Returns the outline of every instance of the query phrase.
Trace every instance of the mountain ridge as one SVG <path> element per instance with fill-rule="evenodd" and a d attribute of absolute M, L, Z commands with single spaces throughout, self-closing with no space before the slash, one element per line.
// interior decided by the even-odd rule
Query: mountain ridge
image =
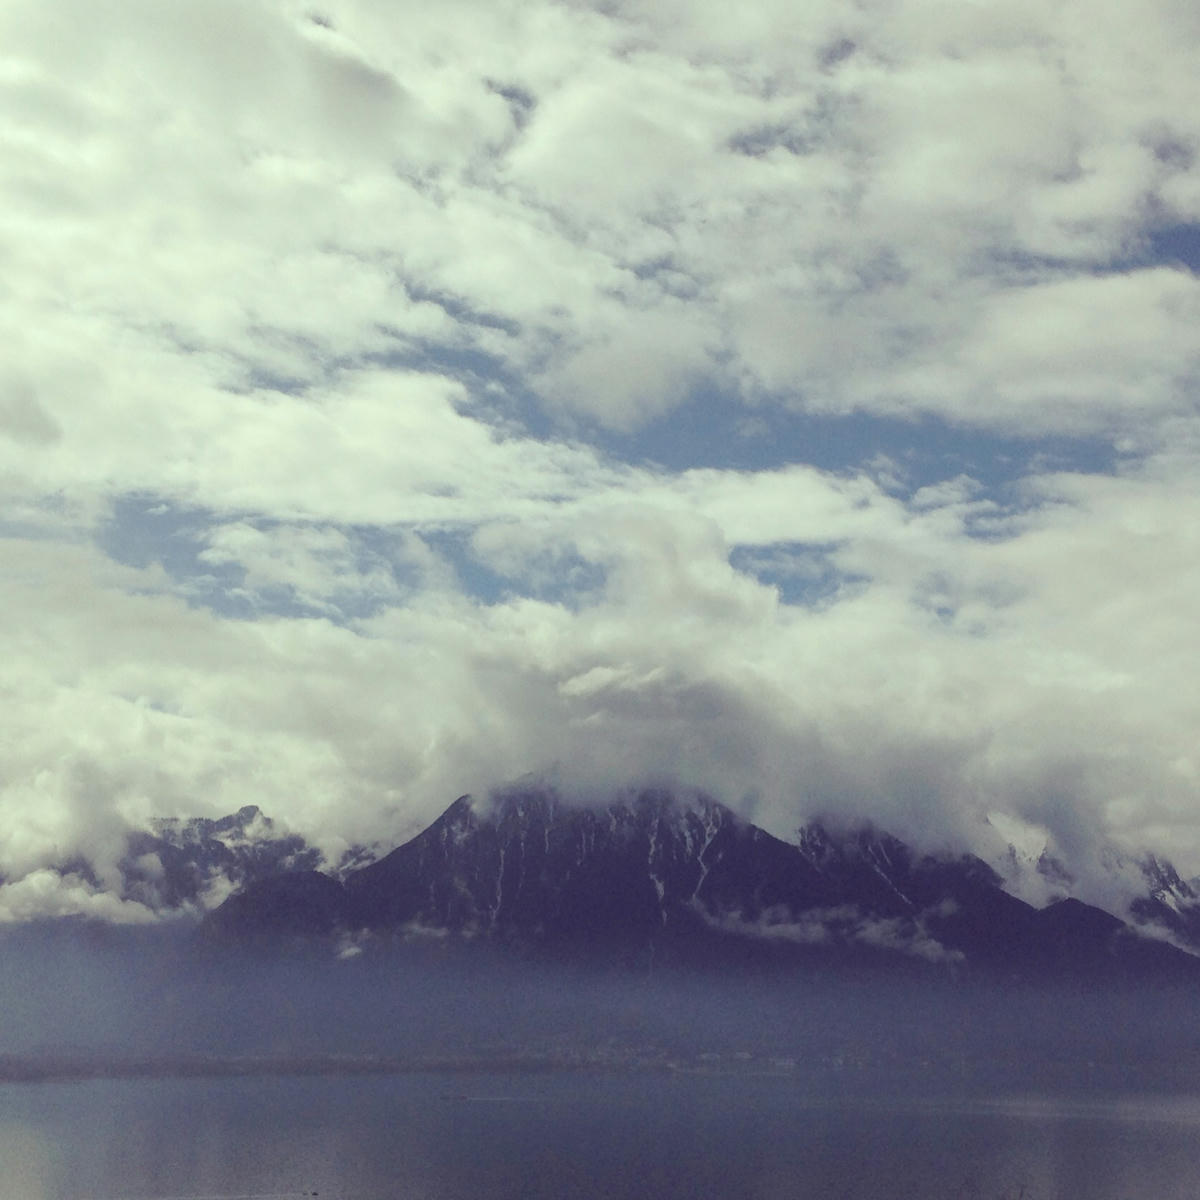
<path fill-rule="evenodd" d="M 208 941 L 274 943 L 294 937 L 338 935 L 388 941 L 423 938 L 490 943 L 527 952 L 639 962 L 864 962 L 997 972 L 1024 976 L 1073 974 L 1112 977 L 1200 974 L 1200 960 L 1158 939 L 1144 937 L 1118 917 L 1070 897 L 1039 910 L 1007 892 L 998 873 L 975 855 L 921 855 L 898 838 L 865 826 L 837 836 L 817 822 L 800 829 L 795 844 L 776 838 L 710 798 L 684 802 L 668 791 L 649 789 L 591 808 L 571 805 L 549 789 L 508 789 L 483 806 L 461 796 L 422 832 L 372 863 L 347 873 L 341 882 L 316 872 L 261 878 L 204 918 Z"/>

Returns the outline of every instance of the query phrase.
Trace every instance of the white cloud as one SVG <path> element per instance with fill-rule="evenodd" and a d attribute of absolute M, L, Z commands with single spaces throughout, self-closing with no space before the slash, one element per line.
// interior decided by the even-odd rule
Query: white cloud
<path fill-rule="evenodd" d="M 564 543 L 605 570 L 605 582 L 581 604 L 516 599 L 482 609 L 433 572 L 405 601 L 349 628 L 307 618 L 233 621 L 181 605 L 163 571 L 118 569 L 95 553 L 48 543 L 9 542 L 6 552 L 11 747 L 6 760 L 6 873 L 109 842 L 153 813 L 230 811 L 249 801 L 316 833 L 336 855 L 344 838 L 397 837 L 429 818 L 454 794 L 552 765 L 589 790 L 629 779 L 672 777 L 741 805 L 781 833 L 820 811 L 864 812 L 918 840 L 972 842 L 981 814 L 997 809 L 1043 824 L 1082 861 L 1110 836 L 1195 856 L 1192 732 L 1197 690 L 1179 646 L 1186 645 L 1198 582 L 1191 579 L 1193 486 L 1183 479 L 1062 477 L 1043 482 L 1059 503 L 1025 514 L 1009 538 L 977 542 L 963 536 L 961 492 L 906 509 L 865 485 L 808 473 L 783 525 L 773 504 L 720 499 L 772 481 L 715 473 L 657 481 L 600 509 L 568 504 L 557 525 L 484 524 L 511 556 L 514 531 L 525 531 L 527 552 Z M 733 540 L 786 540 L 809 533 L 805 499 L 837 542 L 832 561 L 862 578 L 861 588 L 815 610 L 793 607 L 728 564 Z M 222 552 L 273 580 L 319 596 L 350 573 L 339 564 L 344 535 L 232 526 L 220 530 Z M 761 509 L 769 526 L 756 534 L 751 516 Z"/>
<path fill-rule="evenodd" d="M 807 946 L 834 943 L 851 946 L 858 944 L 939 963 L 962 962 L 965 957 L 961 951 L 948 949 L 928 932 L 922 918 L 887 918 L 869 917 L 850 904 L 793 914 L 783 907 L 767 910 L 754 919 L 747 919 L 743 913 L 733 912 L 716 915 L 700 910 L 707 922 L 723 931 L 768 941 L 786 942 Z"/>
<path fill-rule="evenodd" d="M 1084 865 L 1105 839 L 1154 842 L 1200 868 L 1193 734 L 1198 696 L 1186 663 L 1196 602 L 1198 294 L 1195 275 L 1146 260 L 1152 232 L 1200 215 L 1191 6 L 1167 0 L 1137 6 L 974 6 L 913 0 L 862 10 L 795 6 L 460 4 L 418 10 L 334 0 L 317 13 L 274 1 L 102 7 L 11 2 L 0 17 L 0 323 L 8 332 L 0 384 L 0 489 L 4 535 L 0 873 L 15 882 L 86 849 L 103 880 L 126 828 L 157 813 L 224 813 L 252 801 L 324 841 L 401 836 L 458 794 L 556 764 L 582 788 L 662 775 L 720 792 L 784 833 L 816 810 L 862 810 L 914 837 L 971 839 L 993 809 L 1044 827 Z M 910 497 L 884 434 L 860 470 L 819 471 L 804 448 L 750 470 L 659 470 L 614 462 L 595 433 L 666 423 L 697 388 L 741 405 L 740 427 L 769 431 L 777 410 L 908 418 L 1009 439 L 1085 435 L 1123 455 L 1119 472 L 1038 472 L 1004 492 L 952 465 Z"/>
<path fill-rule="evenodd" d="M 77 876 L 48 870 L 36 870 L 12 884 L 0 884 L 0 923 L 18 922 L 51 917 L 81 916 L 122 924 L 147 924 L 158 920 L 156 913 L 140 903 L 122 900 L 112 893 L 95 887 Z"/>
<path fill-rule="evenodd" d="M 11 5 L 7 18 L 9 132 L 0 164 L 8 185 L 8 308 L 27 339 L 29 386 L 55 422 L 64 345 L 101 381 L 132 355 L 165 381 L 191 356 L 189 377 L 208 389 L 272 378 L 303 385 L 321 382 L 332 365 L 419 348 L 479 346 L 522 374 L 552 412 L 581 412 L 622 429 L 678 403 L 707 374 L 819 409 L 926 410 L 1021 429 L 1065 386 L 1063 371 L 1033 369 L 1030 327 L 1044 327 L 1065 365 L 1088 361 L 1097 345 L 1123 404 L 1148 358 L 1162 359 L 1156 406 L 1179 407 L 1183 375 L 1196 367 L 1186 301 L 1148 280 L 1123 289 L 1102 273 L 1157 220 L 1189 219 L 1196 137 L 1183 15 L 1163 1 L 1107 31 L 1082 7 L 997 13 L 910 3 L 850 21 L 838 10 L 722 18 L 708 32 L 672 8 L 611 14 L 539 5 L 403 16 L 367 4 L 334 3 L 319 24 L 297 7 L 208 2 L 175 12 L 135 5 L 104 16 L 89 6 Z M 1110 428 L 1112 405 L 1087 405 L 1090 374 L 1064 428 Z M 486 314 L 507 331 L 461 320 L 462 312 Z M 1108 309 L 1130 318 L 1114 341 Z"/>

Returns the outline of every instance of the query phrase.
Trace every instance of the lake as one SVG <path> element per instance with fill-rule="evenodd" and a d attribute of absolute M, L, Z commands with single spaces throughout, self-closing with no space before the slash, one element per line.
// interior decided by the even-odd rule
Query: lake
<path fill-rule="evenodd" d="M 539 1197 L 746 1200 L 1193 1200 L 1200 1195 L 1200 1095 L 883 1095 L 864 1087 L 814 1089 L 794 1076 L 549 1073 L 412 1074 L 391 1076 L 125 1080 L 0 1085 L 0 1200 L 124 1200 L 172 1197 L 322 1197 L 326 1200 L 532 1200 Z"/>

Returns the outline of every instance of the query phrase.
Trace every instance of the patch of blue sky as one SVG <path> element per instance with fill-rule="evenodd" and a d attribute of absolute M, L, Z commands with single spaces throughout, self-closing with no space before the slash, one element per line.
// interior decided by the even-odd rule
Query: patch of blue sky
<path fill-rule="evenodd" d="M 1170 223 L 1146 226 L 1111 258 L 1084 266 L 1076 258 L 1011 251 L 999 254 L 992 246 L 981 249 L 973 261 L 980 274 L 994 276 L 999 273 L 1016 281 L 1032 281 L 1059 273 L 1077 275 L 1082 271 L 1099 276 L 1119 274 L 1162 266 L 1200 273 L 1200 223 Z"/>
<path fill-rule="evenodd" d="M 248 515 L 217 514 L 207 509 L 182 506 L 148 493 L 129 493 L 114 499 L 109 520 L 100 529 L 97 540 L 102 551 L 115 561 L 134 568 L 161 567 L 178 595 L 193 607 L 204 607 L 224 617 L 243 620 L 257 619 L 267 615 L 293 618 L 320 617 L 345 625 L 374 615 L 396 600 L 393 590 L 381 596 L 378 587 L 357 585 L 355 580 L 369 579 L 372 571 L 382 571 L 399 592 L 415 590 L 419 583 L 419 571 L 396 550 L 391 531 L 356 526 L 343 531 L 354 551 L 351 569 L 338 572 L 336 582 L 316 595 L 305 595 L 299 588 L 285 583 L 266 582 L 249 585 L 247 568 L 234 557 L 209 554 L 215 530 L 241 521 L 268 535 L 281 527 L 281 523 Z"/>
<path fill-rule="evenodd" d="M 1005 488 L 1033 472 L 1060 471 L 1112 474 L 1121 457 L 1107 436 L 1002 434 L 934 417 L 896 418 L 860 413 L 837 415 L 812 413 L 787 403 L 753 406 L 711 384 L 695 389 L 685 404 L 629 434 L 600 429 L 591 431 L 587 440 L 620 461 L 678 471 L 700 467 L 752 471 L 802 464 L 841 474 L 867 468 L 882 458 L 900 467 L 898 493 L 907 496 L 926 486 L 966 475 L 988 490 Z M 1158 265 L 1200 272 L 1200 222 L 1152 227 L 1115 260 L 1094 268 L 1097 274 L 1119 273 Z M 1009 264 L 1014 272 L 1040 276 L 1059 268 L 1078 272 L 1077 263 L 1013 258 Z M 989 255 L 986 271 L 994 274 L 998 263 Z"/>
<path fill-rule="evenodd" d="M 376 324 L 375 331 L 385 348 L 350 357 L 329 356 L 313 339 L 290 331 L 259 325 L 250 331 L 265 351 L 262 356 L 233 355 L 241 370 L 238 383 L 228 385 L 231 391 L 266 390 L 302 397 L 314 384 L 331 382 L 343 373 L 373 366 L 434 374 L 459 382 L 466 391 L 465 409 L 499 427 L 545 437 L 552 436 L 553 427 L 544 410 L 500 357 L 473 343 L 473 330 L 489 330 L 515 336 L 520 332 L 517 323 L 501 315 L 477 309 L 456 296 L 402 280 L 396 281 L 413 303 L 434 305 L 444 312 L 460 335 L 451 341 L 417 336 L 387 323 Z M 192 351 L 199 349 L 169 327 L 164 333 L 182 349 Z M 279 367 L 280 357 L 303 365 L 303 370 L 285 371 Z"/>
<path fill-rule="evenodd" d="M 465 527 L 449 527 L 422 531 L 420 537 L 441 559 L 453 568 L 461 590 L 475 601 L 487 605 L 500 605 L 523 597 L 578 610 L 595 599 L 603 592 L 607 577 L 605 567 L 584 558 L 572 550 L 557 549 L 522 558 L 519 573 L 503 571 L 485 561 L 476 551 L 472 543 L 473 530 Z"/>
<path fill-rule="evenodd" d="M 110 516 L 98 532 L 97 540 L 100 547 L 110 558 L 125 565 L 143 569 L 158 564 L 173 577 L 188 577 L 208 568 L 197 560 L 206 543 L 205 532 L 218 523 L 218 515 L 205 508 L 180 506 L 152 493 L 132 492 L 115 497 L 112 502 Z"/>
<path fill-rule="evenodd" d="M 415 557 L 397 545 L 397 537 L 417 537 L 448 570 L 454 589 L 479 604 L 494 605 L 525 597 L 578 609 L 602 593 L 607 578 L 604 568 L 567 549 L 544 553 L 522 560 L 513 574 L 498 570 L 477 553 L 472 545 L 473 527 L 449 526 L 401 531 L 357 526 L 337 531 L 346 535 L 352 549 L 352 560 L 334 562 L 327 584 L 310 594 L 286 582 L 250 578 L 247 567 L 233 556 L 207 554 L 220 527 L 242 522 L 269 536 L 281 523 L 250 515 L 216 514 L 205 509 L 180 506 L 142 492 L 119 497 L 98 536 L 99 547 L 114 561 L 136 568 L 161 567 L 176 593 L 191 606 L 206 608 L 229 619 L 250 620 L 271 616 L 290 618 L 324 618 L 343 625 L 371 617 L 433 583 Z M 377 583 L 382 573 L 385 590 L 371 584 L 373 572 Z"/>
<path fill-rule="evenodd" d="M 459 383 L 465 393 L 458 407 L 462 414 L 489 424 L 500 434 L 512 434 L 548 440 L 561 433 L 544 406 L 523 381 L 500 357 L 471 344 L 469 338 L 454 344 L 423 338 L 415 338 L 401 331 L 380 326 L 380 331 L 393 340 L 386 352 L 366 357 L 364 361 L 392 370 L 408 370 L 438 374 Z M 435 302 L 458 320 L 510 332 L 502 318 L 491 319 L 488 314 L 474 314 L 469 319 L 461 316 L 463 309 L 450 298 L 439 296 Z"/>
<path fill-rule="evenodd" d="M 1194 274 L 1200 274 L 1200 223 L 1186 223 L 1165 225 L 1149 232 L 1145 237 L 1136 258 L 1138 265 L 1160 264 L 1185 269 Z"/>
<path fill-rule="evenodd" d="M 787 605 L 819 609 L 827 607 L 864 587 L 868 581 L 865 576 L 843 571 L 834 564 L 833 556 L 838 548 L 838 543 L 786 542 L 767 547 L 742 545 L 734 547 L 729 556 L 730 564 L 737 570 L 777 590 L 781 602 Z"/>
<path fill-rule="evenodd" d="M 513 319 L 474 307 L 460 297 L 448 292 L 434 289 L 406 280 L 401 284 L 411 300 L 416 303 L 430 303 L 440 308 L 458 325 L 476 326 L 499 330 L 514 336 L 519 332 L 519 325 Z"/>
<path fill-rule="evenodd" d="M 471 544 L 472 528 L 458 525 L 424 529 L 420 533 L 421 540 L 451 569 L 459 587 L 464 593 L 483 604 L 495 604 L 506 600 L 508 589 L 504 577 L 486 564 L 476 553 Z"/>
<path fill-rule="evenodd" d="M 294 396 L 303 396 L 317 380 L 329 377 L 340 365 L 336 359 L 329 358 L 312 338 L 275 326 L 259 323 L 250 324 L 246 329 L 255 352 L 227 346 L 217 347 L 204 341 L 172 322 L 162 321 L 151 326 L 155 333 L 182 355 L 217 353 L 235 369 L 227 373 L 221 384 L 223 390 L 239 395 L 259 391 L 272 391 Z M 293 369 L 285 368 L 291 362 Z"/>
<path fill-rule="evenodd" d="M 701 467 L 745 471 L 765 471 L 801 464 L 840 474 L 874 470 L 881 460 L 891 464 L 890 489 L 906 498 L 924 487 L 966 475 L 988 490 L 1002 488 L 1036 471 L 1052 470 L 1111 473 L 1117 464 L 1117 452 L 1101 437 L 1040 436 L 1031 438 L 998 435 L 930 417 L 906 420 L 857 413 L 844 416 L 816 415 L 775 406 L 749 409 L 737 398 L 712 388 L 696 391 L 685 405 L 633 434 L 597 433 L 595 440 L 612 457 L 638 465 L 655 465 L 674 472 Z"/>
<path fill-rule="evenodd" d="M 576 610 L 591 604 L 603 596 L 608 577 L 607 569 L 600 564 L 587 560 L 574 551 L 558 551 L 541 555 L 529 562 L 521 577 L 509 581 L 520 588 L 520 595 Z"/>

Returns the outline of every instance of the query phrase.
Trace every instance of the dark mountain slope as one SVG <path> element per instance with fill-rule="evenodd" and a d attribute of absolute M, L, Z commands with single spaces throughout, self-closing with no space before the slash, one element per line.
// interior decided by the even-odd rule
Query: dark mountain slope
<path fill-rule="evenodd" d="M 344 888 L 335 880 L 317 871 L 299 870 L 271 875 L 251 883 L 245 890 L 230 897 L 206 918 L 202 928 L 205 939 L 212 943 L 230 940 L 246 944 L 270 945 L 292 937 L 325 937 L 344 929 L 347 923 L 348 908 Z"/>
<path fill-rule="evenodd" d="M 368 931 L 385 939 L 438 936 L 600 961 L 929 964 L 1027 978 L 1079 975 L 1122 979 L 1143 973 L 1200 978 L 1200 960 L 1137 935 L 1115 917 L 1074 900 L 1039 911 L 1005 892 L 998 875 L 974 856 L 920 856 L 894 837 L 866 828 L 838 836 L 815 824 L 800 831 L 797 845 L 781 841 L 710 800 L 682 803 L 668 793 L 647 791 L 596 809 L 571 806 L 549 791 L 514 789 L 483 808 L 461 797 L 426 830 L 378 861 L 346 875 L 343 885 L 313 871 L 261 880 L 211 914 L 206 926 L 209 937 L 237 941 Z"/>

